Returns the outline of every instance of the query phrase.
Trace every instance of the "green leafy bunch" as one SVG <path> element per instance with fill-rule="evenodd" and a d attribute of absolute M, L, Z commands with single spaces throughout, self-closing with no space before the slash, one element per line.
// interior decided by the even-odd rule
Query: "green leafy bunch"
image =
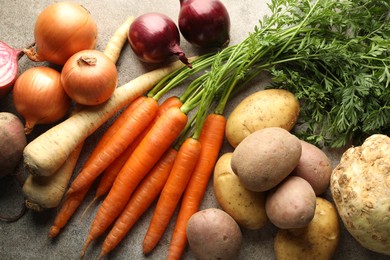
<path fill-rule="evenodd" d="M 257 41 L 250 41 L 258 46 L 250 48 L 262 49 L 274 46 L 271 51 L 262 57 L 263 62 L 262 66 L 266 65 L 268 71 L 273 75 L 273 87 L 279 87 L 292 91 L 302 103 L 301 119 L 304 123 L 304 128 L 298 133 L 304 138 L 314 143 L 328 145 L 334 147 L 340 147 L 351 141 L 360 142 L 362 138 L 374 133 L 390 134 L 390 60 L 389 56 L 390 48 L 390 31 L 389 20 L 390 6 L 388 1 L 375 0 L 371 1 L 347 0 L 296 1 L 286 0 L 273 0 L 270 6 L 272 13 L 269 17 L 265 17 L 252 35 Z"/>

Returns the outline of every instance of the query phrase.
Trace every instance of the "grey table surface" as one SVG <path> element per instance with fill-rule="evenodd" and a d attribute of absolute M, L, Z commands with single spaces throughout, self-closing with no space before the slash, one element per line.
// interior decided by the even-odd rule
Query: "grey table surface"
<path fill-rule="evenodd" d="M 86 199 L 69 223 L 63 230 L 57 239 L 52 240 L 47 237 L 48 230 L 54 219 L 57 208 L 41 212 L 28 211 L 19 221 L 11 223 L 0 222 L 0 259 L 77 259 L 97 208 L 93 209 L 81 220 L 81 214 L 87 203 L 92 199 L 94 190 L 91 190 Z M 164 13 L 176 21 L 180 6 L 178 0 L 174 1 L 150 0 L 144 1 L 126 0 L 103 0 L 97 1 L 81 0 L 77 2 L 86 7 L 96 20 L 98 28 L 98 38 L 97 49 L 102 50 L 111 35 L 122 22 L 131 15 L 136 16 L 152 11 Z M 54 1 L 45 0 L 37 1 L 0 0 L 0 40 L 15 48 L 22 48 L 33 42 L 33 33 L 35 20 L 41 10 Z M 107 259 L 165 259 L 173 226 L 173 220 L 155 250 L 149 256 L 143 256 L 141 251 L 142 241 L 152 214 L 152 207 L 139 221 L 122 242 L 113 252 L 108 255 Z M 262 16 L 268 13 L 267 1 L 248 0 L 244 2 L 240 2 L 233 0 L 222 0 L 229 12 L 231 20 L 231 44 L 239 43 L 251 32 Z M 270 223 L 256 231 L 242 229 L 243 241 L 239 259 L 275 259 L 273 248 L 273 240 L 276 230 Z M 350 236 L 341 223 L 342 230 L 340 244 L 333 259 L 386 259 L 390 258 L 367 250 L 361 246 Z M 143 64 L 132 53 L 130 46 L 126 44 L 118 61 L 119 85 L 124 83 L 155 67 Z M 23 200 L 18 184 L 11 178 L 1 180 L 0 187 L 0 213 L 16 213 Z M 75 172 L 77 172 L 102 134 L 113 121 L 111 119 L 87 139 Z M 227 117 L 235 105 L 247 95 L 263 87 L 265 82 L 257 82 L 246 91 L 232 100 L 226 110 Z M 219 207 L 213 194 L 211 180 L 200 208 Z M 96 259 L 99 254 L 102 240 L 100 239 L 91 245 L 84 259 Z M 0 111 L 7 111 L 16 113 L 12 103 L 12 93 L 0 102 Z M 187 56 L 197 55 L 199 50 L 193 47 L 182 38 L 181 45 Z M 32 62 L 24 56 L 19 63 L 20 73 L 32 66 L 43 65 Z M 333 165 L 337 164 L 343 150 L 332 151 L 324 150 L 332 160 Z M 39 126 L 28 138 L 29 142 L 51 126 Z M 191 250 L 187 247 L 182 259 L 196 259 Z M 221 154 L 233 149 L 225 142 Z M 21 164 L 16 171 L 26 174 Z M 330 199 L 329 191 L 325 196 Z"/>

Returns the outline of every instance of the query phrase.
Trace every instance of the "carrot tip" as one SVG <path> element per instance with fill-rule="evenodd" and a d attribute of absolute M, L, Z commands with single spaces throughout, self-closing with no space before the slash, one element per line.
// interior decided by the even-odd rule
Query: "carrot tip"
<path fill-rule="evenodd" d="M 50 230 L 49 231 L 48 236 L 49 238 L 53 238 L 57 236 L 60 230 L 61 229 L 56 226 L 51 226 Z"/>
<path fill-rule="evenodd" d="M 151 253 L 154 248 L 155 247 L 146 246 L 144 245 L 142 250 L 144 255 L 147 255 Z"/>
<path fill-rule="evenodd" d="M 105 253 L 101 252 L 97 259 L 99 260 L 103 258 L 105 255 Z"/>
<path fill-rule="evenodd" d="M 83 246 L 82 250 L 80 254 L 80 258 L 81 260 L 84 256 L 90 243 L 92 242 L 92 240 L 90 236 L 88 236 L 84 246 Z"/>

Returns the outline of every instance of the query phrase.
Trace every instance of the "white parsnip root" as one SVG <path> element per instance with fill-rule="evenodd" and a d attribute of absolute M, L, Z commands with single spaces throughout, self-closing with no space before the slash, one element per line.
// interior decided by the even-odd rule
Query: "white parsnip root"
<path fill-rule="evenodd" d="M 80 154 L 83 147 L 84 142 L 82 142 L 70 155 L 60 168 L 56 172 L 50 176 L 33 176 L 30 174 L 27 178 L 23 186 L 23 191 L 25 198 L 25 203 L 26 207 L 35 211 L 43 211 L 43 210 L 57 207 L 60 203 L 71 178 L 76 164 L 78 160 Z"/>
<path fill-rule="evenodd" d="M 112 96 L 106 103 L 96 106 L 84 108 L 79 112 L 53 127 L 32 141 L 25 147 L 23 155 L 24 157 L 24 165 L 28 172 L 34 176 L 49 176 L 58 170 L 66 160 L 74 149 L 117 112 L 136 98 L 149 90 L 165 76 L 177 69 L 185 65 L 180 61 L 176 61 L 166 66 L 146 73 L 117 88 Z"/>
<path fill-rule="evenodd" d="M 127 36 L 130 26 L 134 20 L 134 16 L 130 16 L 114 33 L 112 37 L 109 40 L 104 50 L 104 54 L 109 58 L 115 63 L 116 63 L 119 57 L 123 47 L 127 40 Z"/>

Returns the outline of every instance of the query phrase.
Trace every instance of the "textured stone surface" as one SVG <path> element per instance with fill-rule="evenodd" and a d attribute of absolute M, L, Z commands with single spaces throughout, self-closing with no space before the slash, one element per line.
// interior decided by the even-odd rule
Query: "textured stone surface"
<path fill-rule="evenodd" d="M 80 252 L 98 205 L 90 210 L 81 220 L 81 215 L 87 204 L 92 198 L 94 189 L 92 190 L 69 224 L 63 230 L 56 240 L 47 239 L 47 233 L 56 213 L 56 209 L 38 213 L 30 211 L 19 221 L 12 223 L 6 223 L 0 222 L 0 259 L 78 259 Z M 130 15 L 138 16 L 146 12 L 157 11 L 167 15 L 176 21 L 179 10 L 179 1 L 147 0 L 149 1 L 121 0 L 102 0 L 98 1 L 86 0 L 80 0 L 79 2 L 89 9 L 97 23 L 99 32 L 97 49 L 102 50 L 115 29 Z M 53 1 L 46 0 L 38 1 L 10 1 L 0 0 L 0 40 L 15 48 L 22 48 L 33 42 L 33 32 L 35 20 L 37 16 L 43 8 Z M 172 222 L 160 243 L 149 257 L 143 257 L 141 250 L 143 237 L 152 214 L 152 207 L 139 221 L 115 251 L 109 255 L 109 259 L 165 259 L 170 237 L 174 222 Z M 268 11 L 265 1 L 248 0 L 244 2 L 233 0 L 223 0 L 230 14 L 231 20 L 231 44 L 237 43 L 244 39 L 257 23 L 260 18 Z M 243 230 L 243 242 L 240 259 L 274 259 L 273 246 L 273 239 L 276 229 L 271 225 L 266 225 L 263 229 L 256 231 Z M 119 80 L 120 85 L 151 69 L 151 66 L 146 66 L 137 60 L 131 50 L 129 45 L 126 45 L 118 62 Z M 386 259 L 381 255 L 375 254 L 363 248 L 343 229 L 340 246 L 334 259 Z M 10 212 L 16 212 L 22 200 L 17 184 L 10 177 L 0 181 L 0 212 L 4 214 Z M 87 140 L 79 162 L 76 171 L 81 167 L 99 138 L 108 126 L 112 123 L 112 118 Z M 201 207 L 205 208 L 218 206 L 213 194 L 210 184 Z M 84 259 L 96 259 L 99 253 L 102 239 L 91 245 Z M 0 101 L 0 111 L 8 111 L 15 112 L 12 103 L 12 95 L 8 95 L 5 99 Z M 32 66 L 43 65 L 34 63 L 23 57 L 20 61 L 19 67 L 21 72 Z M 182 47 L 188 56 L 197 54 L 197 50 L 192 47 L 182 38 Z M 232 109 L 244 96 L 240 95 L 233 99 L 226 110 L 226 116 L 230 113 Z M 29 137 L 30 141 L 51 126 L 40 126 Z M 326 151 L 335 164 L 339 159 L 341 151 Z M 245 96 L 264 86 L 258 83 L 244 93 Z M 187 247 L 183 259 L 196 259 Z M 222 152 L 231 151 L 231 147 L 225 144 Z M 24 174 L 22 167 L 17 170 Z M 176 94 L 179 89 L 170 94 Z"/>

